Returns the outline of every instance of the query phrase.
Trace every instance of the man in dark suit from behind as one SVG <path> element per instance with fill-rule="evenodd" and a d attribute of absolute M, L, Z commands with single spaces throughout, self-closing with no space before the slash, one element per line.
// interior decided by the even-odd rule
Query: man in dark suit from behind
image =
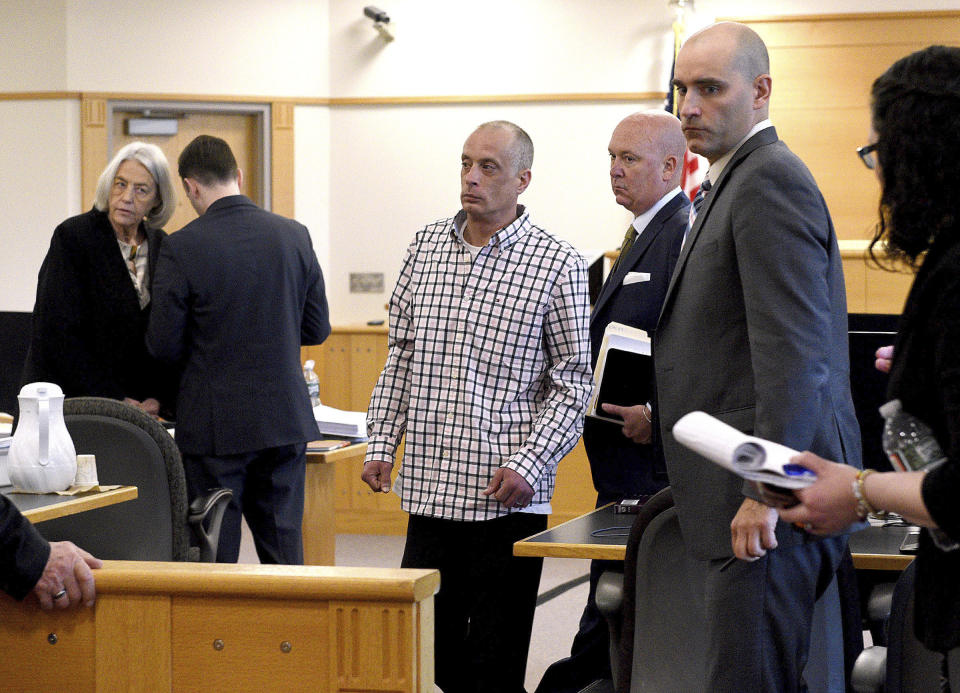
<path fill-rule="evenodd" d="M 176 439 L 182 453 L 190 498 L 211 487 L 229 487 L 234 493 L 222 525 L 217 561 L 234 563 L 239 556 L 241 513 L 250 526 L 261 563 L 302 564 L 302 524 L 306 443 L 319 436 L 301 368 L 300 345 L 320 344 L 330 332 L 323 278 L 308 231 L 302 224 L 262 210 L 240 193 L 242 174 L 226 141 L 202 134 L 186 146 L 179 159 L 179 173 L 188 198 L 200 217 L 171 236 L 158 261 L 154 287 L 154 306 L 147 332 L 148 348 L 156 358 L 179 364 L 181 371 Z"/>
<path fill-rule="evenodd" d="M 689 219 L 690 202 L 679 187 L 686 145 L 678 118 L 662 110 L 637 112 L 623 119 L 614 130 L 609 145 L 611 186 L 617 202 L 634 215 L 619 256 L 603 285 L 589 320 L 593 364 L 595 368 L 606 325 L 616 322 L 653 333 Z M 624 419 L 623 425 L 587 416 L 583 436 L 595 488 L 598 492 L 597 507 L 608 503 L 655 493 L 667 484 L 659 440 L 652 437 L 653 402 L 640 401 L 631 406 L 602 405 L 607 414 Z M 537 689 L 538 693 L 578 691 L 594 680 L 611 677 L 608 631 L 594 600 L 597 582 L 604 570 L 623 570 L 622 562 L 594 560 L 591 565 L 590 592 L 569 657 L 550 666 Z"/>

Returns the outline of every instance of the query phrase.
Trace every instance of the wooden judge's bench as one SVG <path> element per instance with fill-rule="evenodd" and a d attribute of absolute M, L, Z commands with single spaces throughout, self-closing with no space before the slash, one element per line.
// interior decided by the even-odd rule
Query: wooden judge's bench
<path fill-rule="evenodd" d="M 116 691 L 230 691 L 263 693 L 267 691 L 349 691 L 433 693 L 433 598 L 439 586 L 439 572 L 423 570 L 106 561 L 96 573 L 97 601 L 93 608 L 42 611 L 31 596 L 21 604 L 0 593 L 0 679 L 3 689 L 27 693 L 56 691 L 112 693 Z"/>

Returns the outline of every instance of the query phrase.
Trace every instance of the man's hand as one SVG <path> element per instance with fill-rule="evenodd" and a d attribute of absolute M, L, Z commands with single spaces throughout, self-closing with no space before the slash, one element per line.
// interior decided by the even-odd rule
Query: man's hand
<path fill-rule="evenodd" d="M 777 542 L 775 536 L 775 529 L 778 517 L 778 511 L 752 499 L 746 497 L 731 523 L 732 547 L 735 556 L 742 560 L 753 561 L 765 555 L 767 551 L 777 548 Z"/>
<path fill-rule="evenodd" d="M 880 371 L 885 373 L 889 373 L 892 362 L 894 347 L 892 344 L 878 348 L 875 354 L 875 368 Z"/>
<path fill-rule="evenodd" d="M 533 489 L 520 474 L 510 469 L 501 467 L 496 472 L 483 493 L 486 497 L 491 495 L 506 508 L 522 508 L 527 506 L 533 498 Z"/>
<path fill-rule="evenodd" d="M 148 398 L 142 401 L 140 401 L 127 397 L 123 401 L 123 402 L 138 408 L 152 416 L 157 417 L 159 413 L 159 402 L 153 398 Z"/>
<path fill-rule="evenodd" d="M 391 479 L 392 463 L 384 461 L 367 461 L 364 465 L 361 476 L 361 479 L 367 483 L 374 492 L 378 492 L 389 493 L 391 486 Z"/>
<path fill-rule="evenodd" d="M 651 412 L 645 405 L 621 406 L 609 403 L 603 403 L 601 407 L 603 411 L 622 417 L 624 421 L 622 432 L 624 436 L 639 444 L 649 444 L 652 438 Z"/>
<path fill-rule="evenodd" d="M 85 551 L 77 547 L 70 541 L 50 543 L 50 553 L 42 575 L 33 589 L 42 609 L 49 610 L 55 607 L 63 609 L 82 603 L 89 607 L 93 606 L 95 599 L 95 581 L 91 569 L 102 567 L 102 562 Z"/>

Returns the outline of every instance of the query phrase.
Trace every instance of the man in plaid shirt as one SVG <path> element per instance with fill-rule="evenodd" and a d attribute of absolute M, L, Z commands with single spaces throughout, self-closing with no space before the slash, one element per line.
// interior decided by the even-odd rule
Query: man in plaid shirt
<path fill-rule="evenodd" d="M 517 199 L 530 183 L 533 146 L 527 133 L 511 122 L 495 121 L 481 125 L 466 139 L 461 159 L 461 211 L 454 217 L 425 226 L 410 245 L 390 304 L 389 356 L 371 398 L 367 419 L 370 438 L 362 477 L 375 491 L 388 492 L 397 445 L 405 432 L 405 451 L 394 488 L 410 516 L 402 568 L 439 568 L 442 584 L 436 600 L 436 683 L 445 691 L 522 691 L 542 559 L 512 557 L 512 543 L 546 528 L 557 465 L 578 440 L 591 387 L 587 276 L 584 260 L 574 248 L 535 225 Z"/>

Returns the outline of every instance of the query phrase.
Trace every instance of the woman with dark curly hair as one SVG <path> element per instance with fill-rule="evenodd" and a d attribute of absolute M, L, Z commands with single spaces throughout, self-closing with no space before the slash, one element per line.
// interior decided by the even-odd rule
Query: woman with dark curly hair
<path fill-rule="evenodd" d="M 955 190 L 956 169 L 960 156 L 960 47 L 931 46 L 895 62 L 872 86 L 872 141 L 858 151 L 868 168 L 874 169 L 882 186 L 878 226 L 870 250 L 879 244 L 893 261 L 904 263 L 917 271 L 900 322 L 891 365 L 887 399 L 900 399 L 902 409 L 929 426 L 946 460 L 918 471 L 879 473 L 825 461 L 808 452 L 793 460 L 815 471 L 819 480 L 796 494 L 802 504 L 780 512 L 783 520 L 800 523 L 816 534 L 831 534 L 872 513 L 895 512 L 923 527 L 916 562 L 915 624 L 917 636 L 929 649 L 944 652 L 960 646 L 960 513 L 955 512 L 960 496 L 960 194 Z"/>

